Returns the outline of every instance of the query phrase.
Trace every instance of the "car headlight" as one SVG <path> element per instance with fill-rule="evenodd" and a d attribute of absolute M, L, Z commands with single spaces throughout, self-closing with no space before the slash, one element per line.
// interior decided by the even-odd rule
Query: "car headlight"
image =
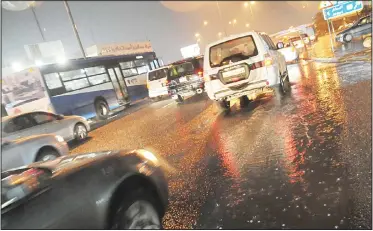
<path fill-rule="evenodd" d="M 64 142 L 64 138 L 61 136 L 57 135 L 54 137 L 58 140 L 56 141 L 63 142 Z"/>

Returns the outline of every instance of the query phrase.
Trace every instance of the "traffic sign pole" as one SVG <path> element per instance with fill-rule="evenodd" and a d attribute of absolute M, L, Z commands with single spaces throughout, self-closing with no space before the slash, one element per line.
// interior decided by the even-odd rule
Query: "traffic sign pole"
<path fill-rule="evenodd" d="M 334 56 L 334 49 L 333 40 L 331 34 L 329 22 L 329 20 L 327 20 L 328 29 L 329 33 L 331 46 L 333 54 Z"/>

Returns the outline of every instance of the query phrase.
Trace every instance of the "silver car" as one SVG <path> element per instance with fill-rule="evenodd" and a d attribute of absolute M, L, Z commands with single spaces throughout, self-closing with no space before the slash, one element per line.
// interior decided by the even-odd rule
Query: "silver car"
<path fill-rule="evenodd" d="M 33 135 L 48 134 L 53 134 L 58 135 L 63 137 L 65 141 L 78 140 L 78 141 L 82 140 L 86 138 L 90 130 L 90 126 L 85 118 L 80 116 L 69 116 L 57 115 L 52 113 L 39 111 L 31 112 L 12 116 L 2 117 L 2 137 L 11 140 L 29 136 Z"/>
<path fill-rule="evenodd" d="M 14 140 L 8 140 L 3 138 L 1 145 L 2 150 L 1 153 L 1 165 L 2 171 L 9 169 L 18 167 L 36 162 L 50 160 L 58 158 L 56 157 L 67 155 L 69 151 L 67 144 L 62 137 L 58 135 L 46 134 L 36 135 L 18 139 Z"/>

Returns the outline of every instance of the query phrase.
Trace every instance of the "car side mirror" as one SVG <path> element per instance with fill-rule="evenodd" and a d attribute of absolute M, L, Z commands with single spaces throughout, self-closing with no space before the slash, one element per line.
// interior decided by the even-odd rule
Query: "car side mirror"
<path fill-rule="evenodd" d="M 64 119 L 64 115 L 60 114 L 58 115 L 57 116 L 57 120 L 63 120 Z"/>
<path fill-rule="evenodd" d="M 278 48 L 276 49 L 280 49 L 284 48 L 284 43 L 282 42 L 278 42 L 276 46 Z"/>

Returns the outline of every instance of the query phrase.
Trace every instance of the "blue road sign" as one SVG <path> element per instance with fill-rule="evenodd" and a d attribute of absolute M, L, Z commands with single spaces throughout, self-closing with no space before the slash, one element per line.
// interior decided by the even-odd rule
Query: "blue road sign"
<path fill-rule="evenodd" d="M 324 19 L 326 20 L 341 17 L 348 14 L 359 11 L 363 9 L 363 2 L 361 1 L 338 1 L 337 4 L 331 7 L 324 9 L 323 10 Z"/>

